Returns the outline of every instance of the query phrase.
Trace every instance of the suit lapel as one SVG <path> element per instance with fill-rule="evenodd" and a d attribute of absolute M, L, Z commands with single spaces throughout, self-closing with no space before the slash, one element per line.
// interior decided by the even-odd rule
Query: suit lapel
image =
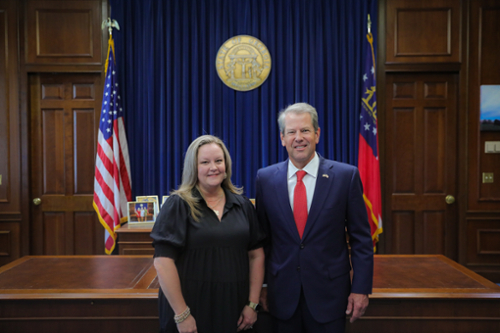
<path fill-rule="evenodd" d="M 295 222 L 292 209 L 290 205 L 288 190 L 288 159 L 284 162 L 279 164 L 275 176 L 275 187 L 275 193 L 282 193 L 285 195 L 277 195 L 278 207 L 281 212 L 282 220 L 287 226 L 291 234 L 298 239 L 300 239 L 297 228 Z"/>
<path fill-rule="evenodd" d="M 327 162 L 324 158 L 320 156 L 320 162 L 319 166 L 314 194 L 309 213 L 303 236 L 303 239 L 305 239 L 313 226 L 315 224 L 321 213 L 322 207 L 324 207 L 324 204 L 328 197 L 328 193 L 332 193 L 331 187 L 333 186 L 334 182 L 335 175 L 332 164 Z"/>

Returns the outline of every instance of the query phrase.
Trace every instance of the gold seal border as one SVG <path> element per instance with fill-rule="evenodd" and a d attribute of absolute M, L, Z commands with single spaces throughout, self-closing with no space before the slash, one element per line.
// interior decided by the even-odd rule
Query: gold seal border
<path fill-rule="evenodd" d="M 260 87 L 267 79 L 271 70 L 272 61 L 271 60 L 271 56 L 268 49 L 264 43 L 257 38 L 249 35 L 238 35 L 230 38 L 222 44 L 217 53 L 215 63 L 217 74 L 223 83 L 230 88 L 239 91 L 249 91 Z M 220 72 L 224 70 L 226 56 L 232 49 L 239 45 L 249 45 L 257 51 L 262 59 L 263 72 L 265 76 L 261 78 L 259 82 L 243 88 L 232 82 L 226 82 L 230 81 L 225 74 L 223 75 L 227 78 L 222 77 Z M 251 42 L 243 42 L 247 40 L 248 38 Z"/>

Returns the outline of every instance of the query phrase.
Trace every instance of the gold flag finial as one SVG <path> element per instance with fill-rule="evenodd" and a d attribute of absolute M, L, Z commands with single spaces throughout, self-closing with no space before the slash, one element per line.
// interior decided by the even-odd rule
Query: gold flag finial
<path fill-rule="evenodd" d="M 371 21 L 370 14 L 368 14 L 368 19 L 367 23 L 368 33 L 371 33 Z"/>

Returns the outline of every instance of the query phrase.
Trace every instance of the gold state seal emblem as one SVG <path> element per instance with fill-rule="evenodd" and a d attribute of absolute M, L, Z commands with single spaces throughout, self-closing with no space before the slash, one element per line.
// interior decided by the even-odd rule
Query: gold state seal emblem
<path fill-rule="evenodd" d="M 231 38 L 224 43 L 220 48 L 217 54 L 216 61 L 216 66 L 217 72 L 221 80 L 230 88 L 240 91 L 248 91 L 259 87 L 267 78 L 271 69 L 271 57 L 267 48 L 260 40 L 254 37 L 245 35 L 240 35 Z"/>

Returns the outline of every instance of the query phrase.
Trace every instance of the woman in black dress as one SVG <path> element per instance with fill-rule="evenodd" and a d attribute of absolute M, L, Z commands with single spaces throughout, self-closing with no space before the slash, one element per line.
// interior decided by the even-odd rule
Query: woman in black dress
<path fill-rule="evenodd" d="M 219 138 L 205 134 L 193 141 L 186 152 L 181 186 L 171 194 L 162 207 L 151 234 L 155 251 L 154 263 L 160 283 L 159 300 L 159 312 L 161 332 L 200 333 L 231 333 L 244 330 L 250 330 L 257 319 L 256 307 L 258 302 L 264 275 L 264 252 L 262 248 L 265 236 L 258 224 L 254 207 L 248 198 L 241 195 L 241 189 L 234 186 L 231 181 L 231 160 L 228 150 Z"/>

